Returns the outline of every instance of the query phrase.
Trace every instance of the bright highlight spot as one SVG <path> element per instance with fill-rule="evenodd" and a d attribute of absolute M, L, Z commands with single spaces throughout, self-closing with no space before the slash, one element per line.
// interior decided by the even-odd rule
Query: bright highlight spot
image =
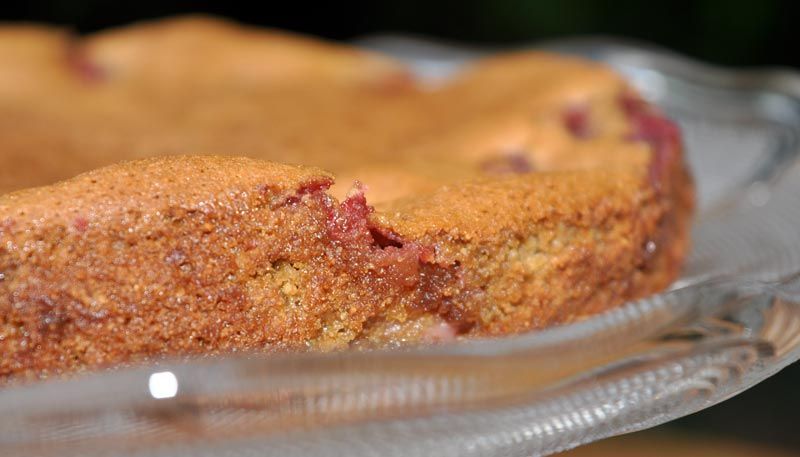
<path fill-rule="evenodd" d="M 153 398 L 158 399 L 171 398 L 176 396 L 178 389 L 178 379 L 172 372 L 167 371 L 163 372 L 152 373 L 149 378 L 149 391 Z"/>

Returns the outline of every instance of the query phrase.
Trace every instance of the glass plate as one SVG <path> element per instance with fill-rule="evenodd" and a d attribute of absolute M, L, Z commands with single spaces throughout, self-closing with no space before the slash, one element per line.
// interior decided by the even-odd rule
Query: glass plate
<path fill-rule="evenodd" d="M 800 357 L 800 168 L 796 165 L 800 144 L 800 76 L 784 71 L 739 72 L 720 69 L 647 47 L 604 40 L 571 40 L 545 44 L 546 48 L 602 60 L 619 69 L 648 98 L 681 123 L 699 190 L 700 211 L 693 230 L 694 248 L 682 278 L 668 292 L 624 306 L 582 322 L 519 336 L 392 352 L 260 356 L 254 355 L 161 364 L 151 367 L 102 373 L 72 381 L 49 382 L 0 391 L 0 446 L 6 456 L 26 455 L 215 456 L 365 455 L 514 456 L 549 454 L 605 437 L 650 427 L 713 405 L 770 376 Z M 483 52 L 397 37 L 376 37 L 359 43 L 405 58 L 425 77 L 439 78 Z"/>

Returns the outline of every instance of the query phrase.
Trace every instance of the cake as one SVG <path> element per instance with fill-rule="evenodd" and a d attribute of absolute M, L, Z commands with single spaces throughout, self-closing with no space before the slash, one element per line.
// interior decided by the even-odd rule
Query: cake
<path fill-rule="evenodd" d="M 0 193 L 0 377 L 7 381 L 35 380 L 174 357 L 226 354 L 234 352 L 317 351 L 404 346 L 479 337 L 497 337 L 568 323 L 662 290 L 676 278 L 688 248 L 693 192 L 677 126 L 644 101 L 615 72 L 596 63 L 529 50 L 482 59 L 441 85 L 417 80 L 402 65 L 386 57 L 275 31 L 258 30 L 202 16 L 135 25 L 80 39 L 41 25 L 0 27 Z"/>

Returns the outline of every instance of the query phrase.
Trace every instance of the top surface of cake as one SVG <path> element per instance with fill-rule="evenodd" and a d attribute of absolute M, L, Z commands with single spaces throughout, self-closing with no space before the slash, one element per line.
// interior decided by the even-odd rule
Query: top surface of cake
<path fill-rule="evenodd" d="M 206 18 L 184 18 L 128 27 L 79 39 L 50 28 L 31 26 L 0 27 L 0 152 L 0 192 L 45 185 L 0 196 L 0 343 L 7 357 L 0 364 L 1 376 L 39 377 L 163 356 L 268 349 L 335 349 L 354 345 L 379 346 L 452 338 L 457 335 L 501 335 L 571 320 L 659 290 L 675 278 L 686 249 L 693 190 L 682 161 L 678 128 L 637 97 L 619 76 L 599 64 L 537 52 L 503 55 L 476 62 L 437 87 L 419 81 L 391 59 L 287 34 L 257 30 Z M 55 181 L 120 162 L 59 183 Z"/>
<path fill-rule="evenodd" d="M 485 60 L 467 69 L 444 87 L 432 90 L 414 82 L 405 69 L 387 59 L 350 49 L 274 32 L 261 32 L 205 18 L 189 18 L 135 26 L 78 40 L 56 30 L 34 27 L 6 30 L 0 42 L 4 84 L 0 84 L 4 108 L 0 113 L 5 165 L 0 173 L 0 192 L 49 183 L 122 160 L 173 154 L 223 154 L 318 166 L 337 174 L 342 196 L 356 178 L 368 185 L 373 203 L 417 192 L 426 193 L 444 183 L 518 170 L 550 171 L 564 169 L 641 166 L 650 160 L 647 145 L 627 140 L 629 125 L 618 103 L 627 89 L 624 81 L 608 69 L 583 61 L 545 54 L 524 53 Z"/>

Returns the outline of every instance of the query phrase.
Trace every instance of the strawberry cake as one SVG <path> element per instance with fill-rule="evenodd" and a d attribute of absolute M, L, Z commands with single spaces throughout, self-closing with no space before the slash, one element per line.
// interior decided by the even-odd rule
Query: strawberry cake
<path fill-rule="evenodd" d="M 419 80 L 391 58 L 281 32 L 255 29 L 201 16 L 143 23 L 80 38 L 43 25 L 0 26 L 0 325 L 0 380 L 26 381 L 178 357 L 248 352 L 317 351 L 404 346 L 479 337 L 498 337 L 574 321 L 665 289 L 677 276 L 688 248 L 693 199 L 693 184 L 684 162 L 679 129 L 603 64 L 533 51 L 499 55 L 471 63 L 449 80 L 435 84 Z"/>

